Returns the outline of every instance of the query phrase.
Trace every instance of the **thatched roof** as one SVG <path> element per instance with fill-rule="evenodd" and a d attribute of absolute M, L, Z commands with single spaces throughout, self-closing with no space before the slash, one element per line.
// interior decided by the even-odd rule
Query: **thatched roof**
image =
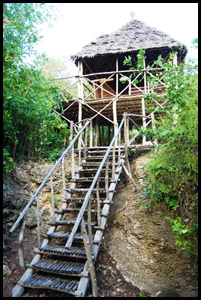
<path fill-rule="evenodd" d="M 96 40 L 85 46 L 81 50 L 81 51 L 71 57 L 77 63 L 80 58 L 84 59 L 91 58 L 95 58 L 96 56 L 112 54 L 125 54 L 129 52 L 137 51 L 142 48 L 143 50 L 150 49 L 157 49 L 161 48 L 164 49 L 168 48 L 172 50 L 176 50 L 181 52 L 181 59 L 183 59 L 187 52 L 186 46 L 175 40 L 165 33 L 158 30 L 154 28 L 148 26 L 142 22 L 137 20 L 133 20 L 118 30 L 110 34 L 106 34 L 98 37 Z"/>

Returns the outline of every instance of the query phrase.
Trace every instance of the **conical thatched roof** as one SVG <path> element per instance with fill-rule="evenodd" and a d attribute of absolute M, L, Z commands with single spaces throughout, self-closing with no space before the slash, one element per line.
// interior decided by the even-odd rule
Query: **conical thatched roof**
<path fill-rule="evenodd" d="M 158 30 L 154 28 L 148 26 L 142 22 L 137 20 L 133 20 L 118 30 L 108 35 L 107 34 L 100 36 L 94 41 L 87 45 L 83 47 L 81 51 L 71 57 L 77 64 L 78 58 L 93 58 L 98 55 L 119 54 L 130 52 L 137 51 L 142 48 L 145 50 L 150 49 L 168 48 L 172 50 L 179 50 L 181 53 L 181 60 L 185 57 L 187 50 L 185 46 L 179 42 L 175 40 L 165 33 Z"/>

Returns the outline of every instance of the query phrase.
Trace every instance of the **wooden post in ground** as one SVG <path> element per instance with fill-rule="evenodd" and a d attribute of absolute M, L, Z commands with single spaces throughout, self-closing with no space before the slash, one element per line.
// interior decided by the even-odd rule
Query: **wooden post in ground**
<path fill-rule="evenodd" d="M 85 248 L 87 257 L 87 259 L 89 267 L 90 275 L 91 275 L 92 293 L 93 297 L 97 297 L 98 295 L 97 282 L 96 277 L 95 270 L 91 254 L 90 247 L 90 243 L 86 230 L 84 220 L 82 217 L 81 226 L 81 231 Z"/>
<path fill-rule="evenodd" d="M 79 78 L 78 83 L 78 97 L 79 97 L 81 101 L 79 101 L 78 111 L 78 115 L 79 129 L 80 130 L 82 126 L 81 122 L 82 118 L 82 103 L 84 98 L 83 87 L 83 77 L 82 79 L 83 71 L 83 65 L 82 60 L 79 60 L 78 63 L 78 74 Z M 81 135 L 78 140 L 78 148 L 80 151 L 81 147 Z M 81 162 L 81 158 L 79 154 L 79 165 Z"/>
<path fill-rule="evenodd" d="M 124 137 L 125 153 L 125 165 L 127 170 L 128 168 L 128 141 L 127 136 L 128 138 L 127 131 L 128 131 L 127 128 L 127 114 L 128 113 L 124 112 Z M 128 178 L 126 175 L 126 185 L 128 185 L 129 181 L 128 182 Z"/>
<path fill-rule="evenodd" d="M 75 167 L 74 166 L 75 162 L 74 164 L 75 161 L 74 156 L 74 143 L 71 149 L 71 158 L 72 168 L 71 170 L 72 178 L 74 178 L 74 173 L 75 175 L 74 171 Z M 69 145 L 72 141 L 73 137 L 73 121 L 70 121 L 70 130 Z"/>
<path fill-rule="evenodd" d="M 90 123 L 90 142 L 89 146 L 92 147 L 93 147 L 93 120 L 91 120 Z"/>
<path fill-rule="evenodd" d="M 114 137 L 116 133 L 116 132 L 118 128 L 117 117 L 117 112 L 116 101 L 118 100 L 114 100 L 113 103 L 113 114 L 114 130 Z M 116 97 L 118 94 L 118 74 L 117 72 L 116 75 Z M 116 60 L 116 71 L 118 72 L 118 57 Z M 117 138 L 114 143 L 115 147 L 117 147 Z"/>
<path fill-rule="evenodd" d="M 145 108 L 145 104 L 144 95 L 142 98 L 142 114 L 144 117 L 146 113 Z M 146 96 L 146 71 L 144 71 L 144 92 Z M 146 130 L 146 119 L 147 118 L 143 117 L 142 118 L 143 129 Z M 146 137 L 147 136 L 143 135 L 143 139 L 142 143 L 143 145 L 146 144 Z M 145 61 L 145 59 L 143 59 L 144 66 L 144 70 L 146 68 Z"/>
<path fill-rule="evenodd" d="M 86 159 L 87 155 L 87 143 L 88 129 L 88 125 L 85 130 L 85 136 L 84 149 L 84 159 Z"/>
<path fill-rule="evenodd" d="M 23 267 L 24 271 L 25 269 L 25 265 L 24 254 L 23 245 L 24 233 L 26 224 L 24 219 L 22 219 L 21 223 L 21 227 L 19 235 L 19 239 L 18 250 L 19 258 L 20 266 Z"/>
<path fill-rule="evenodd" d="M 100 207 L 100 196 L 99 192 L 100 182 L 100 175 L 97 180 L 96 189 L 97 206 L 97 221 L 99 227 L 101 223 Z"/>
<path fill-rule="evenodd" d="M 154 123 L 155 119 L 153 111 L 151 114 L 152 123 L 152 127 L 155 132 L 156 127 Z M 156 139 L 154 139 L 154 145 L 158 146 L 156 145 L 158 145 L 158 140 Z"/>

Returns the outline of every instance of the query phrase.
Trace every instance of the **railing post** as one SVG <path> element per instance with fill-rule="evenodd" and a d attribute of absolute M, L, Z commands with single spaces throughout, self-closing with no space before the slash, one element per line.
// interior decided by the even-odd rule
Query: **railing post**
<path fill-rule="evenodd" d="M 50 178 L 51 186 L 51 192 L 52 206 L 52 210 L 53 220 L 55 220 L 55 211 L 54 196 L 53 183 L 52 174 Z"/>
<path fill-rule="evenodd" d="M 106 196 L 106 200 L 109 201 L 109 186 L 108 181 L 109 177 L 108 179 L 109 175 L 109 163 L 107 160 L 106 164 L 105 175 L 105 184 Z"/>
<path fill-rule="evenodd" d="M 19 260 L 20 266 L 22 266 L 25 271 L 24 251 L 23 246 L 24 233 L 26 224 L 26 223 L 24 219 L 22 219 L 21 224 L 21 228 L 19 234 L 18 252 L 19 256 Z"/>
<path fill-rule="evenodd" d="M 66 191 L 65 176 L 65 171 L 64 162 L 64 158 L 63 156 L 62 163 L 62 171 L 63 185 L 63 194 L 64 200 L 66 197 Z"/>
<path fill-rule="evenodd" d="M 125 165 L 127 170 L 128 168 L 128 141 L 127 136 L 128 138 L 127 130 L 128 132 L 127 127 L 127 114 L 128 113 L 124 112 L 124 136 L 125 152 Z M 126 185 L 128 185 L 128 178 L 126 175 Z"/>
<path fill-rule="evenodd" d="M 78 84 L 78 96 L 81 101 L 79 101 L 78 108 L 78 114 L 79 130 L 81 130 L 82 111 L 82 103 L 84 98 L 83 91 L 83 77 L 82 79 L 83 71 L 83 65 L 82 60 L 79 60 L 78 63 L 78 73 L 79 77 Z M 81 135 L 78 140 L 79 159 L 79 166 L 81 162 L 81 157 L 80 153 L 81 149 Z"/>
<path fill-rule="evenodd" d="M 71 149 L 72 164 L 72 171 L 71 169 L 72 178 L 74 178 L 74 168 L 75 170 L 74 164 L 74 160 L 75 162 L 74 157 L 74 143 Z M 73 121 L 71 121 L 70 124 L 70 136 L 69 141 L 71 144 L 73 137 Z"/>
<path fill-rule="evenodd" d="M 92 231 L 91 216 L 91 199 L 89 199 L 88 208 L 88 213 L 87 211 L 88 217 L 88 230 L 89 242 L 91 255 L 93 255 L 93 250 L 92 241 L 93 243 Z"/>
<path fill-rule="evenodd" d="M 100 174 L 97 180 L 96 189 L 97 206 L 97 222 L 99 227 L 101 222 L 100 218 L 101 220 L 100 213 L 100 196 L 99 192 L 100 180 Z"/>
<path fill-rule="evenodd" d="M 92 291 L 92 293 L 93 297 L 97 297 L 98 295 L 97 283 L 95 270 L 92 257 L 91 254 L 90 248 L 90 244 L 88 236 L 86 230 L 84 222 L 84 220 L 82 217 L 81 224 L 81 231 L 83 238 L 83 240 L 86 252 L 88 264 L 89 265 L 89 269 L 91 277 Z"/>
<path fill-rule="evenodd" d="M 143 95 L 142 100 L 142 112 L 143 118 L 142 116 L 143 129 L 146 130 L 146 118 L 144 116 L 146 115 L 145 104 L 145 100 Z M 146 84 L 147 86 L 146 77 L 146 71 L 144 71 L 144 95 L 146 96 L 147 91 L 146 90 Z M 143 135 L 143 139 L 142 143 L 143 145 L 146 144 L 146 137 L 147 136 Z M 145 62 L 145 60 L 143 57 L 144 69 L 146 68 Z"/>
<path fill-rule="evenodd" d="M 153 111 L 151 114 L 152 124 L 153 131 L 155 131 L 156 127 L 154 123 L 155 119 Z M 154 145 L 158 146 L 156 145 L 158 145 L 158 140 L 156 139 L 154 139 Z"/>
<path fill-rule="evenodd" d="M 87 153 L 87 141 L 88 129 L 88 125 L 85 130 L 85 135 L 84 148 L 84 159 L 86 159 Z"/>
<path fill-rule="evenodd" d="M 119 140 L 118 153 L 118 166 L 120 169 L 120 155 L 121 151 L 120 153 L 121 141 L 121 132 L 119 132 Z"/>
<path fill-rule="evenodd" d="M 93 147 L 93 120 L 91 120 L 90 123 L 90 147 Z"/>
<path fill-rule="evenodd" d="M 116 179 L 115 178 L 115 142 L 113 145 L 112 160 L 112 180 Z"/>
<path fill-rule="evenodd" d="M 38 245 L 39 250 L 40 248 L 40 215 L 39 200 L 39 193 L 37 196 L 37 231 Z"/>

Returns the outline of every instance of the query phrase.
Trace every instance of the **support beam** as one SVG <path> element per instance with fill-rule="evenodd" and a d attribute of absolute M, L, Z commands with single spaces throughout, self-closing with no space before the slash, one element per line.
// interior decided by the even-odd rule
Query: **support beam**
<path fill-rule="evenodd" d="M 145 116 L 146 114 L 145 108 L 145 104 L 144 95 L 142 98 L 142 115 Z M 144 93 L 146 96 L 146 71 L 144 71 Z M 142 119 L 143 127 L 143 129 L 146 130 L 146 119 L 144 116 Z M 147 136 L 143 135 L 143 139 L 142 143 L 143 145 L 146 144 L 146 137 Z M 143 57 L 144 68 L 144 70 L 146 66 L 145 65 L 145 60 Z"/>
<path fill-rule="evenodd" d="M 116 134 L 118 126 L 117 119 L 117 106 L 116 101 L 118 100 L 114 99 L 116 100 L 113 103 L 113 114 L 114 130 L 114 135 Z M 116 73 L 116 74 L 116 99 L 119 93 L 118 92 L 118 73 Z M 116 72 L 118 72 L 118 57 L 116 60 Z M 115 147 L 117 147 L 117 138 L 115 141 Z"/>
<path fill-rule="evenodd" d="M 81 122 L 82 118 L 82 103 L 84 98 L 83 87 L 83 77 L 82 79 L 83 73 L 83 65 L 82 60 L 79 60 L 78 63 L 78 74 L 79 78 L 78 83 L 78 97 L 79 97 L 81 101 L 79 101 L 78 113 L 78 117 L 79 129 L 80 130 L 82 126 Z M 80 135 L 78 142 L 78 149 L 81 149 L 81 137 Z M 82 161 L 79 161 L 79 165 L 80 163 Z"/>
<path fill-rule="evenodd" d="M 93 120 L 91 120 L 90 123 L 90 147 L 93 147 Z"/>

